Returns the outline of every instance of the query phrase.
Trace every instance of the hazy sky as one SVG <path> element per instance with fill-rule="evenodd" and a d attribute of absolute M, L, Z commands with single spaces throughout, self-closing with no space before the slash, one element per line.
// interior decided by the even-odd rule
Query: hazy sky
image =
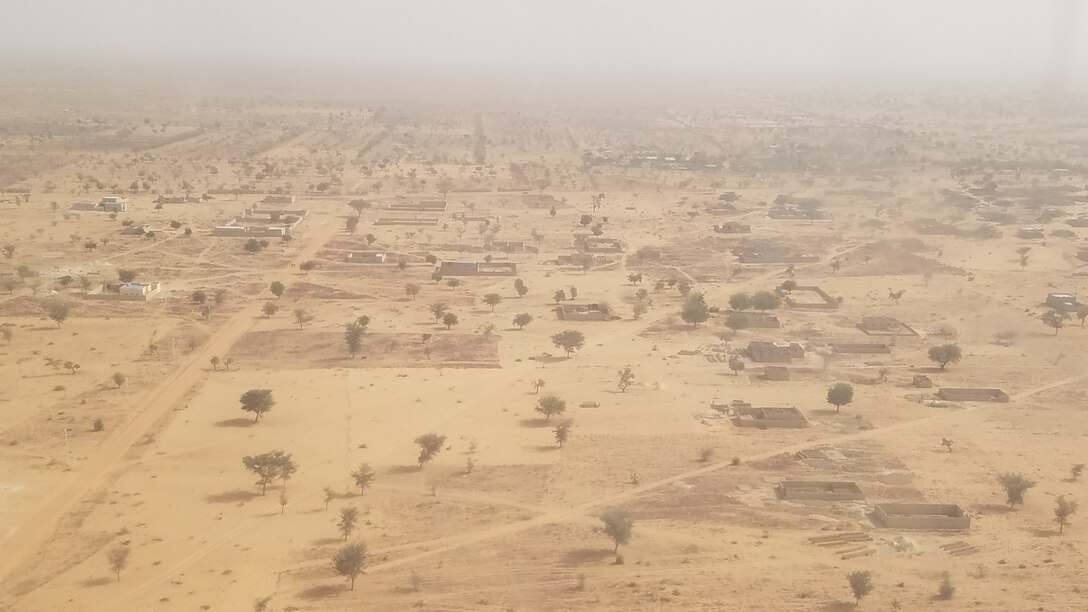
<path fill-rule="evenodd" d="M 43 0 L 0 0 L 0 53 L 6 57 L 91 58 L 181 58 L 344 63 L 596 71 L 713 72 L 778 75 L 863 75 L 1048 79 L 1061 74 L 1075 81 L 1088 81 L 1088 11 L 1081 0 L 745 0 L 648 1 L 634 0 L 428 0 Z"/>

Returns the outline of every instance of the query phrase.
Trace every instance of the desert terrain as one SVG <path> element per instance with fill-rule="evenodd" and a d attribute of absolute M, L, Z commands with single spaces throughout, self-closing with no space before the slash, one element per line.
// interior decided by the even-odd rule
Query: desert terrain
<path fill-rule="evenodd" d="M 1038 99 L 978 90 L 926 92 L 775 88 L 706 93 L 673 103 L 473 103 L 422 98 L 143 91 L 81 84 L 63 88 L 8 76 L 0 84 L 0 373 L 0 611 L 663 610 L 1088 610 L 1088 518 L 1074 504 L 1088 500 L 1088 367 L 1088 190 L 1088 125 L 1084 98 Z M 769 414 L 795 419 L 781 428 Z"/>

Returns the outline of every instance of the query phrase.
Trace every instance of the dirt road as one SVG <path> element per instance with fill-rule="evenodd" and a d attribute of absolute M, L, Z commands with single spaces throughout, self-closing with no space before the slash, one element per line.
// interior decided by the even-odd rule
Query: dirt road
<path fill-rule="evenodd" d="M 208 343 L 181 362 L 177 370 L 152 389 L 139 396 L 137 401 L 142 405 L 127 423 L 95 449 L 83 466 L 55 491 L 19 526 L 0 545 L 5 554 L 0 555 L 0 585 L 8 586 L 5 581 L 23 563 L 54 533 L 60 520 L 85 497 L 102 486 L 113 469 L 136 443 L 175 407 L 206 374 L 205 365 L 212 356 L 226 354 L 261 314 L 262 300 L 255 300 L 226 321 L 211 337 Z M 310 235 L 305 245 L 289 266 L 271 271 L 264 276 L 267 282 L 296 272 L 298 264 L 312 257 L 339 227 L 326 218 L 314 221 L 309 230 Z"/>

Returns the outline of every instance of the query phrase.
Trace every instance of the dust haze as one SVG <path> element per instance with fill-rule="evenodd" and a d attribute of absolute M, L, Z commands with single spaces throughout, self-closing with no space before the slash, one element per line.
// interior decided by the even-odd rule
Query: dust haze
<path fill-rule="evenodd" d="M 573 2 L 72 2 L 8 2 L 0 28 L 0 397 L 0 611 L 679 610 L 1083 610 L 1086 487 L 1088 262 L 1088 17 L 1082 2 Z"/>

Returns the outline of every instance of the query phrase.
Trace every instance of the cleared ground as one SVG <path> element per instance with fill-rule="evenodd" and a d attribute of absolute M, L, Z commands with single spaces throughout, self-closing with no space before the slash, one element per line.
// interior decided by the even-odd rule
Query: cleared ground
<path fill-rule="evenodd" d="M 1087 153 L 1074 137 L 1086 128 L 1076 117 L 1037 119 L 1027 109 L 989 118 L 982 98 L 972 121 L 868 98 L 797 99 L 738 96 L 677 109 L 485 108 L 406 104 L 395 109 L 294 100 L 261 104 L 225 98 L 189 104 L 183 126 L 173 120 L 184 100 L 132 101 L 95 127 L 20 93 L 0 116 L 6 150 L 26 158 L 3 177 L 0 278 L 0 321 L 12 334 L 0 347 L 0 610 L 249 610 L 263 597 L 273 610 L 852 610 L 846 573 L 871 569 L 876 589 L 861 605 L 871 609 L 1082 610 L 1087 535 L 1077 514 L 1059 535 L 1053 512 L 1058 496 L 1088 500 L 1085 481 L 1070 479 L 1071 465 L 1085 462 L 1086 330 L 1074 314 L 1057 330 L 1042 323 L 1046 294 L 1061 291 L 1088 298 L 1087 264 L 1077 257 L 1088 231 L 1063 222 L 1088 212 Z M 836 308 L 771 308 L 781 327 L 729 327 L 729 297 L 738 292 L 790 292 L 788 281 L 825 290 Z M 958 503 L 973 520 L 969 532 L 907 531 L 873 526 L 874 502 Z M 212 228 L 253 209 L 306 209 L 290 236 L 247 251 L 245 238 L 212 236 Z M 779 480 L 852 480 L 867 494 L 865 502 L 782 502 L 773 491 Z M 812 423 L 807 429 L 739 428 L 715 404 L 799 407 Z M 366 542 L 369 564 L 351 592 L 329 559 L 345 541 L 335 524 L 345 506 L 360 510 L 359 527 L 346 540 Z M 769 381 L 745 349 L 758 340 L 802 343 L 787 381 Z M 145 303 L 87 297 L 124 269 L 165 288 Z M 273 450 L 291 452 L 299 470 L 261 490 L 241 458 Z M 434 277 L 435 261 L 484 258 L 517 264 L 517 276 Z M 622 239 L 623 252 L 600 254 L 586 266 L 558 262 L 575 251 L 576 233 Z M 415 216 L 389 204 L 446 199 L 435 226 L 377 225 L 378 218 Z M 618 320 L 561 322 L 553 311 L 559 290 L 575 304 L 607 303 Z M 1009 403 L 933 402 L 939 387 L 996 387 L 1011 395 Z M 608 508 L 627 509 L 635 534 L 616 554 L 597 517 Z M 871 554 L 848 559 L 810 537 L 863 531 Z M 775 220 L 767 212 L 791 198 L 814 198 L 826 220 Z M 1018 143 L 1026 159 L 1060 159 L 1061 169 L 1022 160 L 1014 173 L 987 152 L 995 141 Z M 995 476 L 1020 471 L 1039 483 L 1010 511 Z M 73 214 L 68 206 L 118 191 L 130 198 L 126 212 Z M 857 327 L 866 316 L 895 317 L 918 335 L 873 337 Z M 258 421 L 238 403 L 249 389 L 271 389 L 276 406 Z M 797 263 L 741 264 L 739 253 L 772 249 L 812 257 Z M 702 293 L 713 312 L 697 327 L 680 317 L 687 291 Z M 415 437 L 431 432 L 447 436 L 434 460 L 420 467 Z M 926 356 L 931 346 L 958 344 L 963 357 L 942 370 Z M 570 328 L 584 333 L 585 345 L 568 358 L 551 337 Z M 824 397 L 836 381 L 852 384 L 854 400 L 837 411 Z M 533 408 L 548 393 L 566 400 L 566 413 L 546 419 Z M 365 461 L 377 472 L 373 485 L 361 494 L 349 474 Z M 835 353 L 841 343 L 887 343 L 889 353 Z M 346 326 L 370 318 L 354 357 L 345 343 Z M 351 251 L 389 253 L 388 264 L 347 263 Z M 951 603 L 934 599 L 946 570 L 957 589 Z M 121 545 L 131 553 L 118 577 L 106 553 Z M 88 92 L 87 105 L 106 108 L 117 101 L 109 92 Z M 34 144 L 48 124 L 69 146 Z M 718 234 L 714 224 L 748 223 L 751 233 Z M 574 429 L 560 449 L 553 426 L 569 420 Z M 1045 239 L 1017 238 L 1024 225 L 1044 226 Z M 978 550 L 958 557 L 940 547 L 961 541 Z M 262 203 L 271 192 L 297 195 L 293 204 Z M 526 252 L 495 250 L 495 241 L 523 241 Z M 625 391 L 616 382 L 628 365 L 636 377 Z M 829 452 L 825 461 L 797 457 L 810 448 Z M 56 303 L 69 305 L 63 322 L 48 318 Z M 458 320 L 444 323 L 431 307 L 439 303 Z M 726 365 L 733 354 L 745 360 L 739 373 Z M 933 235 L 930 219 L 956 229 Z M 931 377 L 934 388 L 916 387 L 915 375 Z"/>

